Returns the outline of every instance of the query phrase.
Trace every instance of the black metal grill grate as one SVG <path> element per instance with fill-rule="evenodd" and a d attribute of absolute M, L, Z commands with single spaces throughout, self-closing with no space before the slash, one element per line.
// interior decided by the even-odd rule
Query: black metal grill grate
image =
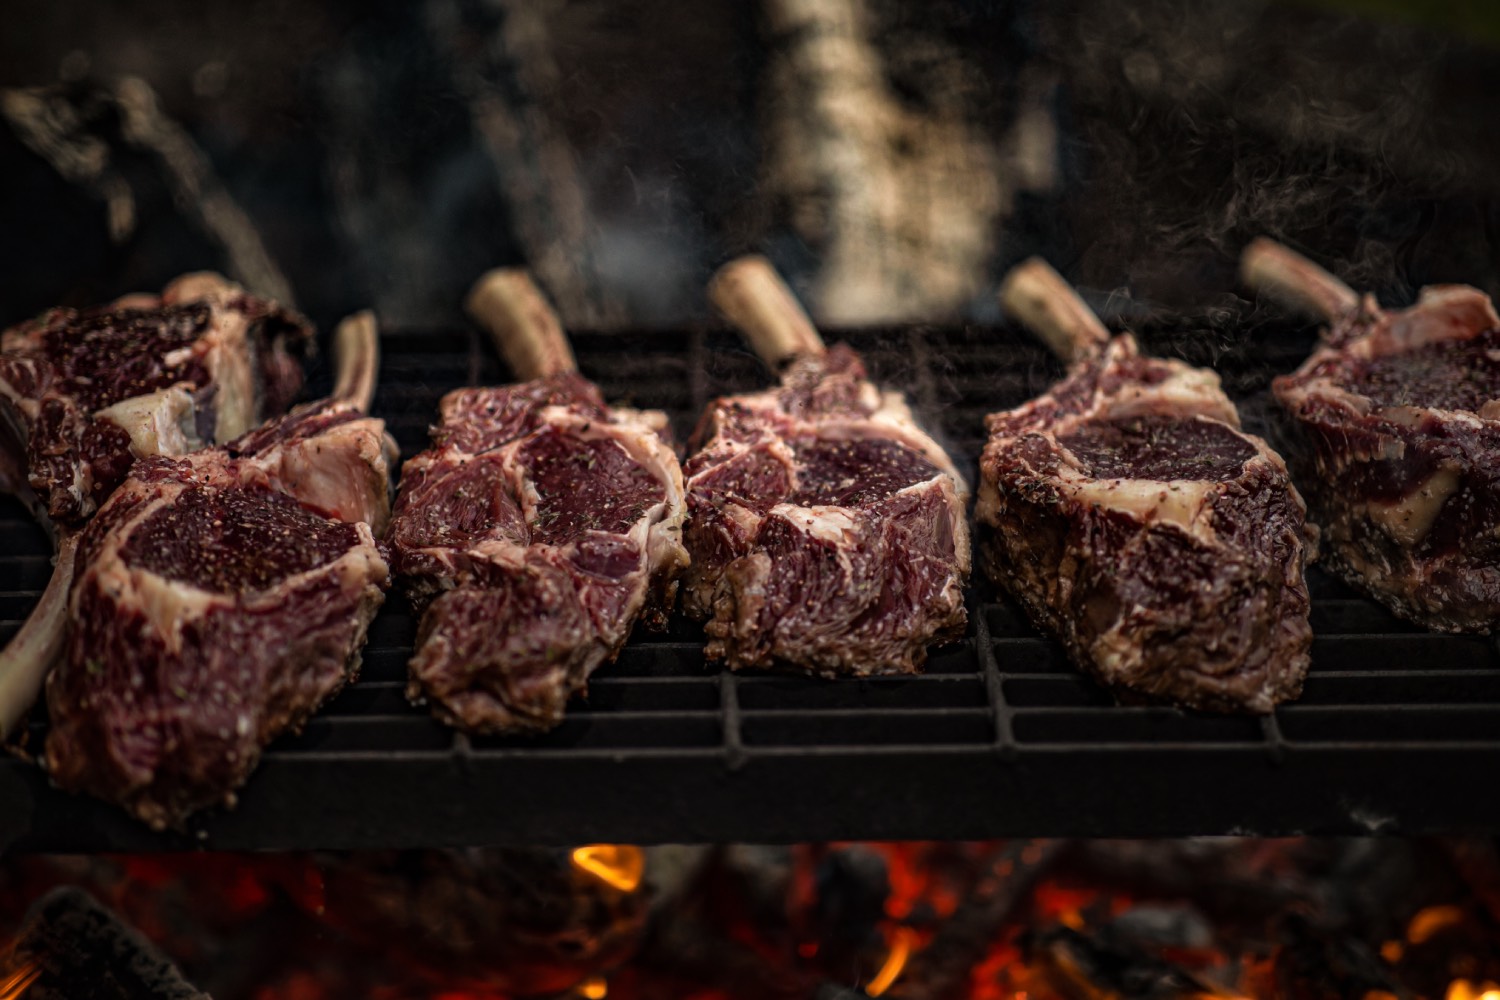
<path fill-rule="evenodd" d="M 59 851 L 127 850 L 202 845 L 228 849 L 440 846 L 516 842 L 554 843 L 977 837 L 1026 834 L 1137 835 L 1500 829 L 1500 807 L 1486 785 L 1500 764 L 1500 656 L 1492 639 L 1436 635 L 1416 629 L 1314 572 L 1314 664 L 1303 699 L 1265 719 L 1205 716 L 1161 708 L 1116 706 L 982 580 L 971 595 L 972 628 L 963 643 L 937 652 L 921 678 L 831 682 L 764 674 L 731 675 L 703 662 L 699 628 L 679 621 L 666 636 L 638 635 L 556 731 L 537 739 L 469 739 L 406 704 L 402 690 L 415 621 L 394 596 L 372 628 L 361 680 L 330 703 L 300 734 L 273 745 L 233 811 L 209 815 L 191 835 L 155 836 L 111 807 L 50 790 L 40 770 L 19 760 L 0 760 L 0 848 Z M 848 337 L 886 383 L 903 388 L 971 474 L 982 439 L 982 415 L 1042 392 L 1060 369 L 1015 331 L 930 329 L 857 332 Z M 667 410 L 683 438 L 708 398 L 765 385 L 769 376 L 730 333 L 696 332 L 577 337 L 580 364 L 612 400 Z M 388 336 L 377 408 L 408 455 L 423 446 L 439 395 L 455 386 L 503 382 L 505 374 L 477 335 L 439 333 Z M 1147 344 L 1219 367 L 1255 425 L 1270 373 L 1292 368 L 1311 345 L 1307 331 L 1288 331 L 1248 347 L 1159 337 Z M 0 507 L 0 636 L 12 633 L 49 574 L 48 544 L 17 504 Z"/>

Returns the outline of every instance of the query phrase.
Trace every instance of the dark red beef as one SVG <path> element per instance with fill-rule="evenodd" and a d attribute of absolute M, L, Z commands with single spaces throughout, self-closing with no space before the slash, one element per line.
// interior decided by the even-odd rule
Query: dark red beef
<path fill-rule="evenodd" d="M 1052 391 L 1019 408 L 990 416 L 976 516 L 983 529 L 981 551 L 988 574 L 1017 600 L 1040 628 L 1057 637 L 1077 664 L 1122 696 L 1212 710 L 1264 712 L 1299 694 L 1310 660 L 1309 598 L 1302 571 L 1313 550 L 1302 503 L 1280 458 L 1260 439 L 1240 431 L 1237 413 L 1211 372 L 1141 355 L 1128 333 L 1079 361 Z"/>
<path fill-rule="evenodd" d="M 133 296 L 114 305 L 87 310 L 55 309 L 0 335 L 0 411 L 11 428 L 9 446 L 27 470 L 28 487 L 51 520 L 65 527 L 79 527 L 123 480 L 135 458 L 156 454 L 179 454 L 243 434 L 266 413 L 282 413 L 301 389 L 301 368 L 296 358 L 310 343 L 311 329 L 303 318 L 271 302 L 251 296 L 215 275 L 188 275 L 171 284 L 160 297 Z"/>
<path fill-rule="evenodd" d="M 1283 408 L 1287 456 L 1323 535 L 1325 565 L 1402 616 L 1442 630 L 1489 632 L 1500 622 L 1500 414 L 1500 321 L 1489 299 L 1474 288 L 1444 286 L 1426 289 L 1417 305 L 1405 311 L 1385 312 L 1370 297 L 1333 323 L 1324 344 L 1296 373 L 1276 379 L 1272 387 Z"/>
<path fill-rule="evenodd" d="M 389 445 L 381 423 L 342 403 L 312 404 L 223 448 L 141 461 L 83 532 L 70 604 L 70 631 L 65 658 L 46 685 L 51 724 L 46 745 L 46 764 L 58 785 L 115 801 L 153 827 L 180 826 L 197 809 L 232 801 L 268 742 L 296 727 L 357 673 L 360 648 L 390 576 L 376 536 L 386 523 Z"/>
<path fill-rule="evenodd" d="M 708 621 L 708 656 L 725 659 L 732 668 L 777 666 L 832 676 L 914 672 L 925 662 L 928 646 L 961 636 L 966 619 L 962 593 L 970 560 L 964 505 L 966 489 L 943 450 L 916 426 L 900 397 L 881 393 L 868 381 L 857 354 L 840 344 L 823 357 L 795 362 L 777 390 L 715 401 L 696 435 L 702 446 L 687 464 L 690 516 L 686 538 L 693 557 L 683 598 L 686 613 Z"/>
<path fill-rule="evenodd" d="M 618 654 L 638 616 L 660 625 L 675 596 L 676 576 L 685 559 L 680 539 L 683 510 L 681 473 L 674 454 L 639 416 L 606 408 L 596 388 L 576 374 L 562 374 L 503 388 L 458 390 L 445 397 L 431 448 L 406 462 L 389 537 L 397 572 L 413 599 L 424 608 L 409 694 L 429 700 L 440 719 L 475 732 L 544 730 L 559 723 L 570 696 L 584 688 L 591 671 Z"/>

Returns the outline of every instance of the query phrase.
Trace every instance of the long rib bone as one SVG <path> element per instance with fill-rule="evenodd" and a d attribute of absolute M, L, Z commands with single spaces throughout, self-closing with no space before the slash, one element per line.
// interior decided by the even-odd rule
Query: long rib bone
<path fill-rule="evenodd" d="M 0 654 L 0 742 L 8 741 L 38 696 L 47 674 L 54 663 L 60 658 L 65 639 L 68 596 L 72 580 L 77 534 L 70 534 L 60 538 L 53 574 L 38 603 L 20 629 Z"/>
<path fill-rule="evenodd" d="M 490 332 L 500 352 L 518 380 L 528 380 L 576 371 L 578 364 L 557 316 L 525 270 L 502 268 L 487 272 L 474 285 L 465 304 L 470 315 Z"/>
<path fill-rule="evenodd" d="M 1066 363 L 1098 353 L 1109 341 L 1110 334 L 1099 319 L 1074 290 L 1053 268 L 1040 258 L 1033 257 L 1014 268 L 1004 280 L 998 297 L 1005 311 L 1040 336 L 1051 350 Z"/>
<path fill-rule="evenodd" d="M 736 259 L 723 266 L 711 281 L 708 292 L 711 301 L 733 323 L 744 332 L 757 354 L 769 365 L 775 367 L 793 358 L 822 356 L 826 350 L 822 340 L 808 316 L 769 261 L 761 256 L 753 255 Z"/>
<path fill-rule="evenodd" d="M 1288 306 L 1310 314 L 1315 318 L 1330 322 L 1340 319 L 1359 306 L 1361 298 L 1353 289 L 1313 262 L 1282 245 L 1263 236 L 1251 242 L 1241 256 L 1241 276 L 1246 284 L 1275 298 Z"/>
<path fill-rule="evenodd" d="M 8 741 L 40 693 L 47 674 L 61 655 L 66 637 L 68 595 L 71 587 L 78 534 L 58 532 L 58 547 L 53 574 L 37 605 L 0 655 L 0 743 Z M 336 371 L 334 397 L 354 403 L 367 412 L 374 395 L 379 359 L 377 330 L 374 315 L 367 310 L 344 319 L 333 336 Z"/>
<path fill-rule="evenodd" d="M 378 327 L 373 311 L 365 310 L 345 318 L 336 329 L 334 336 L 334 351 L 337 370 L 333 398 L 355 404 L 362 411 L 368 413 L 374 396 L 379 365 Z"/>

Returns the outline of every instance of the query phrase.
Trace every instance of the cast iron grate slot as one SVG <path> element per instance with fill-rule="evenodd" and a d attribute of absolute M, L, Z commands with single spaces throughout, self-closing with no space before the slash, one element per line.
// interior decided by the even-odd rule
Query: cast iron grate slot
<path fill-rule="evenodd" d="M 39 769 L 16 758 L 0 761 L 0 849 L 83 851 L 208 846 L 230 849 L 446 846 L 509 842 L 740 840 L 1003 836 L 1026 834 L 1133 835 L 1366 831 L 1371 815 L 1402 831 L 1500 829 L 1500 805 L 1475 790 L 1472 777 L 1500 766 L 1500 655 L 1492 639 L 1431 634 L 1397 620 L 1344 585 L 1313 570 L 1314 665 L 1302 701 L 1264 720 L 1118 705 L 985 582 L 970 594 L 971 628 L 961 642 L 935 652 L 922 676 L 830 681 L 752 671 L 733 675 L 704 662 L 702 626 L 678 619 L 664 635 L 639 631 L 615 663 L 601 670 L 559 728 L 543 736 L 463 738 L 405 701 L 406 664 L 418 625 L 406 602 L 394 596 L 372 626 L 360 677 L 297 734 L 274 743 L 234 811 L 210 815 L 187 834 L 154 835 L 109 806 L 51 791 Z M 836 334 L 867 354 L 872 369 L 908 395 L 971 476 L 983 441 L 982 416 L 1044 390 L 1061 368 L 1033 342 L 1011 330 L 927 328 Z M 718 330 L 576 337 L 579 362 L 611 398 L 666 411 L 685 442 L 709 397 L 768 386 L 771 377 L 734 335 Z M 455 387 L 505 378 L 482 338 L 467 332 L 393 332 L 384 339 L 383 381 L 375 403 L 408 456 L 423 446 L 440 397 Z M 0 638 L 17 629 L 50 574 L 49 543 L 18 503 L 0 503 Z M 1297 364 L 1310 342 L 1306 330 L 1267 338 L 1259 362 L 1240 350 L 1223 356 L 1225 383 L 1253 396 L 1247 421 L 1264 421 L 1269 376 Z M 46 731 L 44 710 L 29 727 L 36 739 Z"/>

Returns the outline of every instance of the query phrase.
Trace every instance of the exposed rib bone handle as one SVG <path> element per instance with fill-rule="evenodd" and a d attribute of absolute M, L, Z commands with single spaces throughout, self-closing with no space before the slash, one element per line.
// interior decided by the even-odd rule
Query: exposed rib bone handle
<path fill-rule="evenodd" d="M 334 336 L 334 351 L 336 374 L 333 398 L 353 403 L 362 411 L 368 412 L 374 397 L 379 365 L 378 328 L 374 313 L 368 309 L 345 318 L 336 329 Z"/>
<path fill-rule="evenodd" d="M 0 741 L 8 740 L 39 695 L 48 672 L 62 654 L 66 635 L 66 619 L 68 599 L 74 572 L 74 558 L 77 535 L 60 537 L 56 563 L 51 579 L 34 610 L 0 655 Z"/>
<path fill-rule="evenodd" d="M 488 271 L 473 286 L 465 304 L 470 315 L 490 332 L 498 349 L 517 379 L 528 380 L 577 370 L 576 359 L 557 316 L 525 269 L 502 268 Z"/>
<path fill-rule="evenodd" d="M 708 289 L 709 300 L 737 327 L 744 332 L 756 353 L 769 365 L 776 366 L 795 357 L 819 356 L 825 353 L 826 348 L 814 325 L 785 283 L 767 259 L 757 254 L 735 259 L 724 266 L 713 276 Z"/>
<path fill-rule="evenodd" d="M 1040 336 L 1050 349 L 1067 363 L 1098 352 L 1109 342 L 1110 334 L 1096 315 L 1061 276 L 1041 258 L 1033 257 L 1014 267 L 1003 281 L 999 295 L 1000 302 L 1006 313 Z"/>
<path fill-rule="evenodd" d="M 1268 238 L 1261 237 L 1252 241 L 1243 252 L 1241 260 L 1241 276 L 1246 285 L 1270 296 L 1287 305 L 1325 321 L 1335 321 L 1359 306 L 1360 296 L 1353 289 L 1307 258 Z"/>

